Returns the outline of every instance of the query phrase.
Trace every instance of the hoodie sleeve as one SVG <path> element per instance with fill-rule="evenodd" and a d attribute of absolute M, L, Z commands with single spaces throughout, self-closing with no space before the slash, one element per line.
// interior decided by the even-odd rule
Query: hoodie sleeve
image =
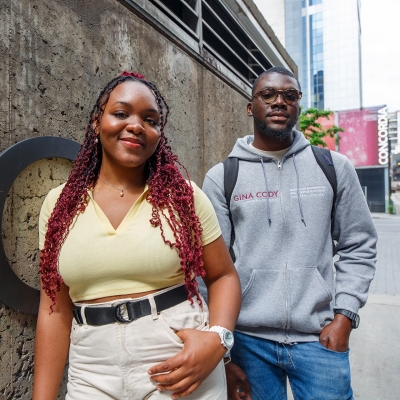
<path fill-rule="evenodd" d="M 224 191 L 224 168 L 221 162 L 207 172 L 202 189 L 210 200 L 215 210 L 225 243 L 229 248 L 231 235 L 231 227 L 228 208 L 226 202 Z"/>
<path fill-rule="evenodd" d="M 357 313 L 359 309 L 364 306 L 367 300 L 369 287 L 375 273 L 377 233 L 364 195 L 359 182 L 355 169 L 347 158 L 336 153 L 334 164 L 340 166 L 337 170 L 338 190 L 337 194 L 336 211 L 333 228 L 333 237 L 337 242 L 336 249 L 339 259 L 335 264 L 336 270 L 336 289 L 334 309 L 345 309 Z"/>

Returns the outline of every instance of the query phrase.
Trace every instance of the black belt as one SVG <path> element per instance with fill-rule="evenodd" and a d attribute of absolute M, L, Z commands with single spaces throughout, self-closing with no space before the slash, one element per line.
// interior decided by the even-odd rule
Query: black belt
<path fill-rule="evenodd" d="M 86 323 L 89 325 L 99 326 L 117 322 L 124 323 L 128 323 L 144 316 L 150 315 L 152 313 L 149 299 L 127 301 L 114 306 L 106 307 L 85 307 L 84 311 L 86 319 Z M 154 296 L 157 312 L 160 312 L 188 300 L 188 294 L 184 285 L 178 287 L 160 294 L 155 294 Z M 84 322 L 81 312 L 81 307 L 73 308 L 73 315 L 78 324 L 82 325 Z M 121 313 L 121 306 L 126 306 L 128 318 L 125 318 Z"/>

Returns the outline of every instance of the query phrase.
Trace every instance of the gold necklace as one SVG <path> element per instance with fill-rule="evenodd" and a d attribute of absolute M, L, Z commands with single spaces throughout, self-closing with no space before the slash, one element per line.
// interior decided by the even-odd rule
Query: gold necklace
<path fill-rule="evenodd" d="M 102 178 L 100 177 L 100 173 L 97 177 L 105 183 L 114 188 L 120 191 L 120 197 L 124 197 L 124 191 L 136 183 L 142 178 L 143 178 L 143 174 L 139 179 L 136 180 L 132 183 L 123 189 L 121 189 L 106 181 Z"/>

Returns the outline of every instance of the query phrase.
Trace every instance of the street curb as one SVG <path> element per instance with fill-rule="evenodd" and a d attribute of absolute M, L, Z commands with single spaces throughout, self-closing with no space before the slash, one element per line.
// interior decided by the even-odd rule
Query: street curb
<path fill-rule="evenodd" d="M 388 305 L 393 306 L 400 306 L 400 296 L 395 296 L 376 294 L 370 294 L 368 297 L 367 305 L 370 304 Z"/>
<path fill-rule="evenodd" d="M 400 219 L 400 215 L 396 214 L 377 213 L 376 213 L 371 213 L 371 217 L 374 219 Z"/>

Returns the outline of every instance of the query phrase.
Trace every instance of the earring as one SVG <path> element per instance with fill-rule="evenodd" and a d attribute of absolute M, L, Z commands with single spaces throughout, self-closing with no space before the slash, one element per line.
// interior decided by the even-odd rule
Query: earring
<path fill-rule="evenodd" d="M 98 137 L 96 135 L 95 140 L 96 145 L 98 142 Z"/>

